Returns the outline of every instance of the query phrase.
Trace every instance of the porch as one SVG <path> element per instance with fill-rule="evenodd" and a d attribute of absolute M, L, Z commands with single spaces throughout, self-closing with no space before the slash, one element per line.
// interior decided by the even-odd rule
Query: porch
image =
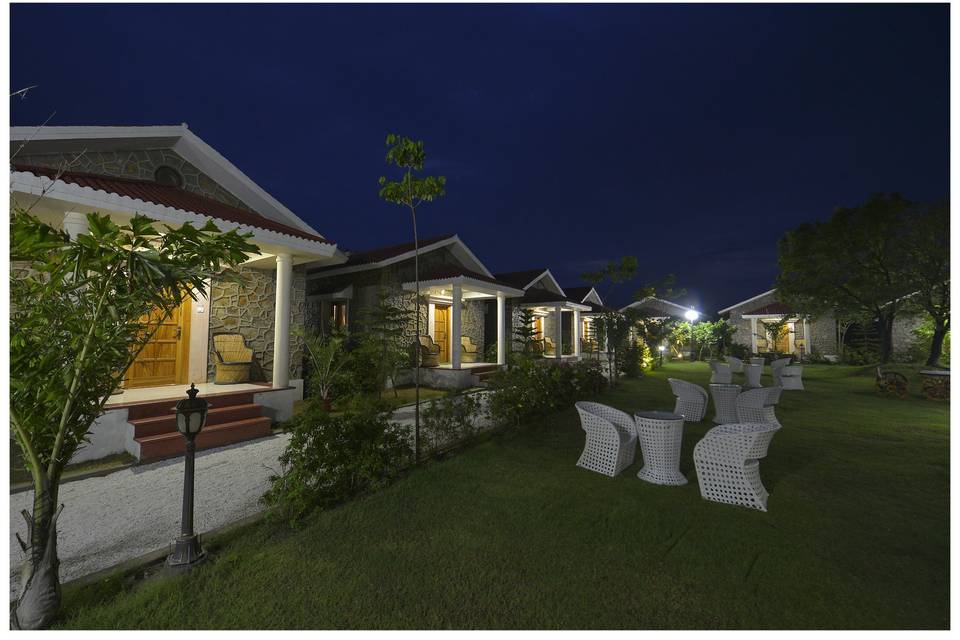
<path fill-rule="evenodd" d="M 592 311 L 591 307 L 545 290 L 528 290 L 520 306 L 532 312 L 534 319 L 535 339 L 542 343 L 544 358 L 560 361 L 565 359 L 578 360 L 582 357 L 583 337 L 592 333 L 590 325 L 592 321 L 581 314 Z"/>

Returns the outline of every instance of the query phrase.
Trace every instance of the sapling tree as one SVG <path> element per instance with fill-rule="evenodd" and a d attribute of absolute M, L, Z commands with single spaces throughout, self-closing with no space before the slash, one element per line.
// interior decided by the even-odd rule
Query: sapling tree
<path fill-rule="evenodd" d="M 531 309 L 525 308 L 521 308 L 519 314 L 518 322 L 514 329 L 514 341 L 518 344 L 521 351 L 525 354 L 530 354 L 533 344 L 536 340 L 535 315 Z"/>
<path fill-rule="evenodd" d="M 417 231 L 417 210 L 422 203 L 431 202 L 445 194 L 445 176 L 430 176 L 416 177 L 415 172 L 419 173 L 423 170 L 426 157 L 423 142 L 390 133 L 385 140 L 388 150 L 386 157 L 387 164 L 397 167 L 402 173 L 401 179 L 397 181 L 388 180 L 384 175 L 379 178 L 380 187 L 379 196 L 387 202 L 404 207 L 410 212 L 413 227 L 414 247 L 415 308 L 417 341 L 421 333 L 420 324 L 420 306 L 421 302 L 419 274 L 419 247 Z M 414 364 L 415 386 L 415 459 L 420 459 L 420 374 L 419 349 L 416 349 L 417 360 Z"/>
<path fill-rule="evenodd" d="M 185 298 L 205 295 L 205 278 L 230 276 L 221 272 L 237 267 L 258 249 L 235 231 L 222 233 L 211 222 L 199 229 L 189 225 L 159 230 L 150 219 L 137 215 L 125 224 L 117 224 L 105 215 L 88 214 L 89 232 L 73 239 L 26 212 L 14 209 L 10 225 L 10 258 L 20 266 L 10 279 L 10 423 L 33 483 L 33 511 L 22 511 L 28 530 L 26 542 L 16 534 L 26 557 L 22 568 L 21 591 L 11 615 L 11 625 L 20 628 L 42 628 L 51 624 L 61 603 L 57 551 L 57 519 L 64 506 L 59 504 L 59 485 L 64 468 L 87 437 L 89 430 L 135 358 L 160 325 Z"/>

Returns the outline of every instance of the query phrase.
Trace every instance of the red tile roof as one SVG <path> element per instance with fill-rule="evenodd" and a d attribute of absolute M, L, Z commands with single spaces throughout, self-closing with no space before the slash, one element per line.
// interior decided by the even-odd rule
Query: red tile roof
<path fill-rule="evenodd" d="M 347 262 L 311 270 L 311 273 L 320 273 L 326 270 L 338 269 L 365 264 L 374 264 L 415 250 L 413 241 L 404 243 L 362 251 L 355 251 L 347 250 L 348 257 Z M 421 251 L 429 246 L 454 237 L 455 233 L 418 240 L 419 247 Z"/>
<path fill-rule="evenodd" d="M 440 266 L 419 275 L 421 282 L 456 278 L 461 276 L 492 284 L 500 288 L 520 289 L 520 287 L 515 287 L 509 283 L 485 275 L 480 273 L 452 265 Z"/>
<path fill-rule="evenodd" d="M 64 182 L 101 191 L 187 211 L 215 218 L 326 244 L 334 244 L 325 238 L 279 222 L 274 221 L 257 213 L 245 210 L 168 185 L 164 185 L 149 181 L 67 171 L 57 177 L 57 169 L 53 168 L 13 164 L 14 171 L 27 172 L 52 179 L 56 178 Z"/>
<path fill-rule="evenodd" d="M 522 289 L 544 273 L 548 269 L 544 268 L 494 274 L 497 279 L 510 283 L 518 289 Z"/>
<path fill-rule="evenodd" d="M 786 315 L 793 314 L 794 310 L 789 306 L 780 302 L 774 302 L 753 310 L 745 312 L 741 315 Z"/>

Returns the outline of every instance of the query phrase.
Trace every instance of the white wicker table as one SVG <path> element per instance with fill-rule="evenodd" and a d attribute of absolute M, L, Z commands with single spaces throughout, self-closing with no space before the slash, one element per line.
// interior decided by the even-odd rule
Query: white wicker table
<path fill-rule="evenodd" d="M 653 411 L 636 413 L 635 418 L 643 456 L 644 465 L 637 475 L 639 479 L 656 484 L 665 485 L 683 485 L 687 483 L 686 477 L 680 473 L 679 463 L 684 421 L 683 416 L 674 413 Z"/>
<path fill-rule="evenodd" d="M 741 390 L 740 384 L 733 384 L 713 383 L 709 385 L 711 395 L 713 399 L 715 412 L 713 422 L 719 424 L 735 423 L 739 422 L 737 410 L 737 398 Z"/>
<path fill-rule="evenodd" d="M 750 364 L 744 366 L 744 372 L 746 381 L 744 386 L 748 388 L 758 388 L 762 386 L 760 381 L 763 367 L 758 364 Z"/>

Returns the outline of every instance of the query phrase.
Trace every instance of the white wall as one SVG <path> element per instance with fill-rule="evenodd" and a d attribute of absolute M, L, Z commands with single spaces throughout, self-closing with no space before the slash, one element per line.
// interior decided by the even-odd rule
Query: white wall
<path fill-rule="evenodd" d="M 133 440 L 134 426 L 127 421 L 128 415 L 128 409 L 121 409 L 109 410 L 100 416 L 93 424 L 89 433 L 89 442 L 82 445 L 70 460 L 70 464 L 75 464 L 126 452 L 133 454 L 138 453 L 130 450 L 131 443 L 136 444 Z"/>

